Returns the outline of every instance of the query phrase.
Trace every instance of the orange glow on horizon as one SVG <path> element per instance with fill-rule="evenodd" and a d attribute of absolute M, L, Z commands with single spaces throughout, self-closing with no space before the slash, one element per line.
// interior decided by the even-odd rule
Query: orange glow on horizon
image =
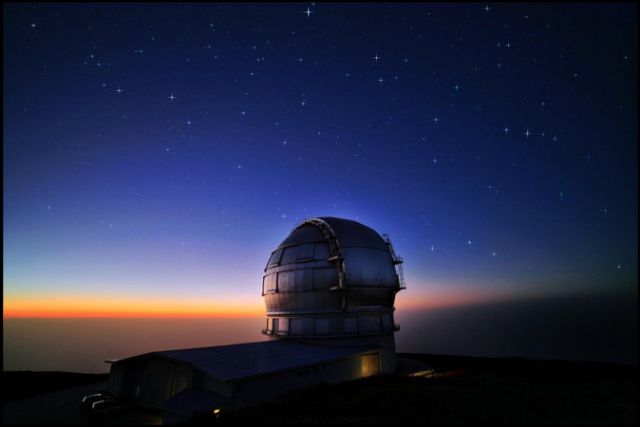
<path fill-rule="evenodd" d="M 128 298 L 124 299 L 95 297 L 38 297 L 34 298 L 15 297 L 5 299 L 3 310 L 3 318 L 44 318 L 48 317 L 61 318 L 100 317 L 242 317 L 263 315 L 265 311 L 264 304 L 261 299 L 256 299 L 255 303 L 251 304 L 237 301 L 232 302 L 222 301 L 218 302 L 171 299 L 154 299 Z"/>
<path fill-rule="evenodd" d="M 260 295 L 239 297 L 211 298 L 207 296 L 186 298 L 138 295 L 123 297 L 96 295 L 43 295 L 13 294 L 4 296 L 3 318 L 122 318 L 126 317 L 141 318 L 187 317 L 191 318 L 222 317 L 248 317 L 265 315 L 264 302 Z M 397 310 L 425 310 L 470 305 L 513 298 L 513 293 L 483 288 L 456 288 L 451 286 L 431 284 L 408 289 L 397 294 L 395 306 Z"/>
<path fill-rule="evenodd" d="M 515 297 L 512 293 L 503 291 L 482 289 L 454 289 L 450 286 L 440 286 L 436 288 L 432 287 L 423 290 L 419 293 L 415 292 L 410 295 L 405 291 L 398 294 L 396 298 L 396 302 L 395 306 L 397 310 L 422 310 L 464 306 L 508 299 Z"/>

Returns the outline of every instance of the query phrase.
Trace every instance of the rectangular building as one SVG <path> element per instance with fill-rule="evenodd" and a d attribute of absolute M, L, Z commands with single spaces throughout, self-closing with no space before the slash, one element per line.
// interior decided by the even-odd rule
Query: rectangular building
<path fill-rule="evenodd" d="M 167 421 L 184 419 L 197 412 L 208 412 L 227 407 L 237 408 L 267 400 L 291 390 L 301 389 L 319 383 L 335 383 L 379 374 L 381 370 L 381 348 L 374 346 L 322 345 L 283 340 L 261 342 L 233 345 L 154 352 L 112 362 L 109 380 L 109 389 L 119 398 L 131 400 L 140 406 L 163 410 L 167 415 Z"/>

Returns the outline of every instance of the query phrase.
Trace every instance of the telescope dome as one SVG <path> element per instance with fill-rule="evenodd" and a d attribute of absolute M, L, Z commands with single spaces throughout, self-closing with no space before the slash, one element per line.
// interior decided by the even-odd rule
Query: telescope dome
<path fill-rule="evenodd" d="M 318 217 L 308 219 L 297 225 L 272 253 L 264 270 L 262 293 L 265 299 L 267 314 L 267 325 L 263 333 L 283 337 L 322 338 L 364 336 L 391 334 L 397 329 L 393 320 L 395 294 L 404 287 L 402 282 L 401 259 L 397 257 L 387 236 L 382 236 L 372 229 L 356 221 L 332 217 Z"/>

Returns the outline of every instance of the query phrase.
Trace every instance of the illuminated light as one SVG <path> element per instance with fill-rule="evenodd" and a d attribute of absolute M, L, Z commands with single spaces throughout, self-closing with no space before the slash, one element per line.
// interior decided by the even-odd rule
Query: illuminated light
<path fill-rule="evenodd" d="M 221 409 L 220 408 L 216 408 L 212 410 L 212 414 L 216 416 L 220 416 L 219 415 L 221 411 Z"/>

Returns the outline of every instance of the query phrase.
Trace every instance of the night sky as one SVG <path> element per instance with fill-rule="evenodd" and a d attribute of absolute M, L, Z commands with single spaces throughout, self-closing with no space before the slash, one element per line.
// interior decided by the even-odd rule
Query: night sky
<path fill-rule="evenodd" d="M 397 308 L 421 308 L 504 298 L 633 292 L 638 285 L 637 10 L 636 4 L 323 4 L 12 4 L 4 4 L 3 227 L 5 316 L 158 311 L 211 313 L 262 312 L 261 276 L 270 252 L 303 218 L 333 215 L 357 220 L 389 235 L 404 263 L 407 290 L 398 295 Z"/>

